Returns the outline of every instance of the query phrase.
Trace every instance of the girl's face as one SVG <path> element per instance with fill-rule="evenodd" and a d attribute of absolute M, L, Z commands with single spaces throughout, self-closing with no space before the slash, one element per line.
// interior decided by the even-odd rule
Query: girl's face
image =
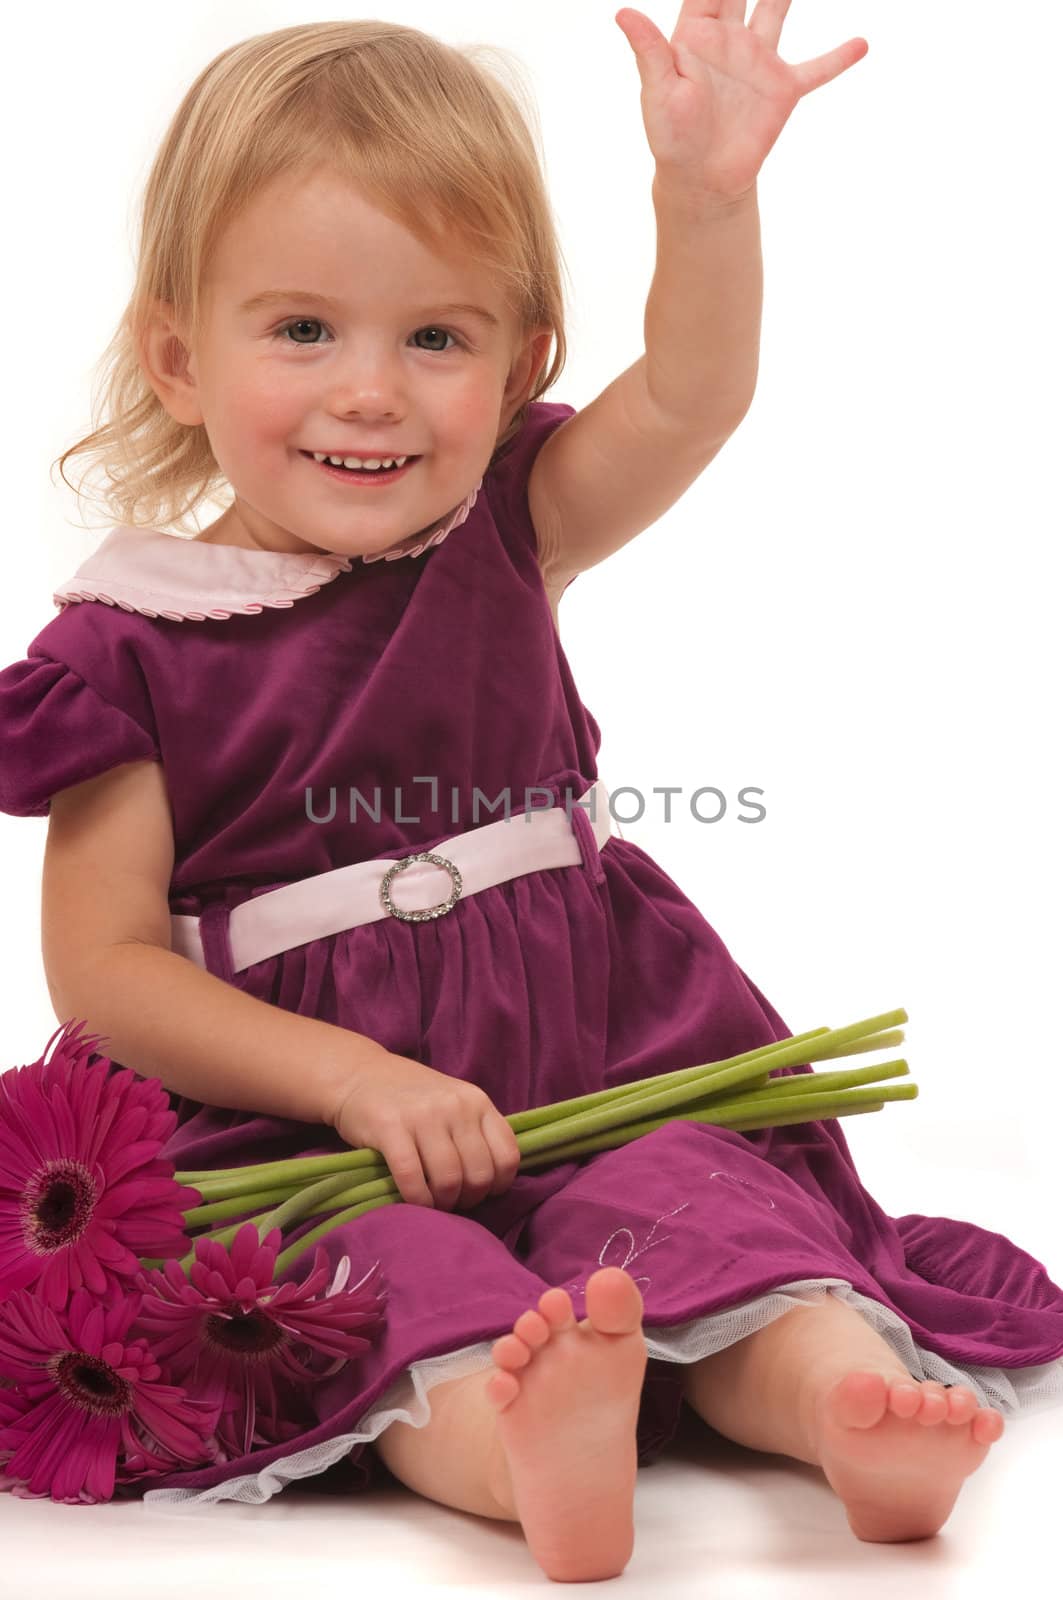
<path fill-rule="evenodd" d="M 548 330 L 519 340 L 515 318 L 488 276 L 460 254 L 438 258 L 337 175 L 320 168 L 310 175 L 286 176 L 265 187 L 223 234 L 204 286 L 204 329 L 180 375 L 164 371 L 165 347 L 178 328 L 164 317 L 146 346 L 148 373 L 166 408 L 181 422 L 204 425 L 219 466 L 236 493 L 233 506 L 200 538 L 270 550 L 364 555 L 381 551 L 434 524 L 458 506 L 482 477 L 500 435 L 531 387 L 550 346 Z M 378 484 L 339 480 L 312 459 L 315 452 L 341 456 L 418 456 L 404 472 Z"/>

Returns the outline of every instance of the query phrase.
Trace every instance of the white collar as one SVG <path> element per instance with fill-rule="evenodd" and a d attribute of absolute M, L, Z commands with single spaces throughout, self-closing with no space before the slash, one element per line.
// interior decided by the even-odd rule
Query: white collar
<path fill-rule="evenodd" d="M 350 569 L 356 558 L 367 564 L 421 554 L 466 521 L 482 487 L 482 478 L 462 504 L 425 537 L 415 534 L 390 549 L 357 558 L 335 554 L 279 552 L 208 543 L 154 529 L 120 525 L 111 530 L 97 548 L 52 595 L 57 607 L 84 601 L 98 601 L 147 616 L 178 620 L 221 620 L 235 615 L 256 614 L 268 607 L 288 607 Z"/>

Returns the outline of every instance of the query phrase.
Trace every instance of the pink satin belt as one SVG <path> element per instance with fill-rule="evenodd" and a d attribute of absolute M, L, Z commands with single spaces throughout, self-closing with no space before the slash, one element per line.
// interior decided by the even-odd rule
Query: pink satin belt
<path fill-rule="evenodd" d="M 227 923 L 235 972 L 301 944 L 389 916 L 415 923 L 448 914 L 460 898 L 533 871 L 580 864 L 583 857 L 580 835 L 600 851 L 612 834 L 608 791 L 600 779 L 571 803 L 571 821 L 564 804 L 519 812 L 443 841 L 434 850 L 396 858 L 378 858 L 321 873 L 257 896 L 233 908 Z M 171 949 L 206 969 L 198 915 L 171 914 Z"/>

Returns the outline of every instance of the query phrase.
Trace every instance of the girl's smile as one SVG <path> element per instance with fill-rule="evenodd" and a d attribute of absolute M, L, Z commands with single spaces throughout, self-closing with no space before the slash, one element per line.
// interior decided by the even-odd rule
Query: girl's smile
<path fill-rule="evenodd" d="M 409 455 L 402 466 L 381 466 L 374 469 L 361 469 L 334 466 L 327 458 L 320 461 L 311 452 L 301 451 L 302 455 L 315 467 L 328 476 L 345 484 L 345 486 L 361 486 L 374 489 L 381 489 L 405 476 L 422 457 Z"/>

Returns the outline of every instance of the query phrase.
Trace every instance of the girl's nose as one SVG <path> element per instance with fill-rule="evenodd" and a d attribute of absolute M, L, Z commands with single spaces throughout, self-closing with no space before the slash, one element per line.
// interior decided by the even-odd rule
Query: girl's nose
<path fill-rule="evenodd" d="M 404 396 L 407 382 L 400 353 L 392 349 L 383 349 L 380 344 L 365 341 L 348 346 L 335 364 L 330 366 L 329 378 L 336 410 L 363 409 L 374 415 L 393 415 L 404 409 Z"/>

